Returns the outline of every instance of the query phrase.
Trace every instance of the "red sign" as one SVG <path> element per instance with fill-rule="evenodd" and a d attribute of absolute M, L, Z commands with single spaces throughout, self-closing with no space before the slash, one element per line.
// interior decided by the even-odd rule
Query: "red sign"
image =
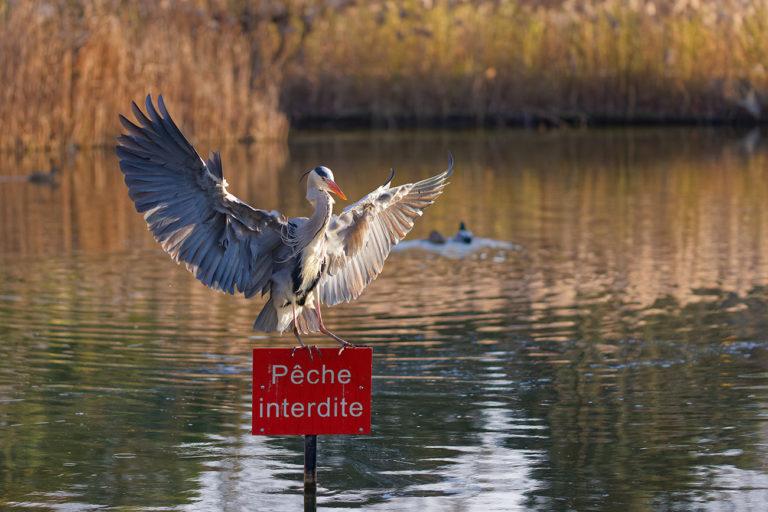
<path fill-rule="evenodd" d="M 365 347 L 347 348 L 339 355 L 339 348 L 322 348 L 312 351 L 312 359 L 307 349 L 297 349 L 294 354 L 290 348 L 271 349 L 253 348 L 253 380 L 252 435 L 370 434 L 371 424 L 371 395 L 372 349 Z"/>

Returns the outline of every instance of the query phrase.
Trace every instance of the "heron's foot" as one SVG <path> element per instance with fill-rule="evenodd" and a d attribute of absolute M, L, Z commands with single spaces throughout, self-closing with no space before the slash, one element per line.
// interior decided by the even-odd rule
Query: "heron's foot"
<path fill-rule="evenodd" d="M 338 355 L 340 355 L 348 348 L 362 348 L 367 347 L 367 345 L 361 344 L 354 344 L 345 340 L 338 338 L 339 339 L 333 338 L 342 346 L 339 350 Z"/>
<path fill-rule="evenodd" d="M 313 346 L 309 346 L 304 343 L 299 333 L 298 329 L 294 328 L 294 334 L 299 343 L 299 346 L 294 346 L 291 353 L 291 357 L 294 357 L 296 350 L 307 349 L 310 360 L 313 360 L 312 349 Z M 319 355 L 319 350 L 316 345 L 314 347 L 318 352 Z"/>
<path fill-rule="evenodd" d="M 295 357 L 294 356 L 297 350 L 307 350 L 310 360 L 313 360 L 313 354 L 312 349 L 314 348 L 317 352 L 319 357 L 320 353 L 318 347 L 315 345 L 309 345 L 301 344 L 293 347 L 291 353 L 291 357 Z"/>
<path fill-rule="evenodd" d="M 365 348 L 369 347 L 368 345 L 364 344 L 355 344 L 348 342 L 344 341 L 344 343 L 340 342 L 341 346 L 341 347 L 338 353 L 340 355 L 348 348 Z"/>
<path fill-rule="evenodd" d="M 355 348 L 358 346 L 346 341 L 347 340 L 338 339 L 337 341 L 340 343 L 341 347 L 339 350 L 338 355 L 341 355 L 348 347 L 351 348 Z"/>
<path fill-rule="evenodd" d="M 338 336 L 321 325 L 320 330 L 322 333 L 330 337 L 339 343 L 341 346 L 339 353 L 340 355 L 346 348 L 351 347 L 353 348 L 357 346 L 349 342 Z"/>

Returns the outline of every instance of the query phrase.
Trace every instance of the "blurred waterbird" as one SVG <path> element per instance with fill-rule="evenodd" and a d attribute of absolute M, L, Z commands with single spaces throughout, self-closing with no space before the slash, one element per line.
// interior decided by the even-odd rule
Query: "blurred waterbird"
<path fill-rule="evenodd" d="M 27 177 L 27 179 L 30 183 L 39 184 L 56 185 L 56 177 L 59 171 L 58 167 L 52 163 L 49 171 L 37 171 L 30 173 Z"/>
<path fill-rule="evenodd" d="M 419 250 L 428 252 L 454 259 L 460 259 L 471 256 L 474 252 L 491 250 L 498 251 L 517 251 L 523 248 L 514 243 L 475 236 L 467 227 L 463 220 L 459 225 L 458 231 L 451 237 L 445 236 L 436 230 L 431 231 L 426 239 L 412 240 L 403 242 L 392 250 L 396 251 Z M 502 254 L 496 254 L 495 258 L 504 258 Z"/>
<path fill-rule="evenodd" d="M 0 177 L 0 182 L 27 182 L 38 185 L 47 185 L 55 188 L 58 184 L 56 178 L 59 172 L 59 168 L 51 161 L 49 170 L 45 171 L 42 170 L 38 171 L 34 171 L 31 173 L 26 175 L 10 176 L 4 176 Z"/>
<path fill-rule="evenodd" d="M 458 243 L 471 244 L 473 239 L 473 233 L 467 229 L 464 221 L 461 221 L 457 233 L 453 236 L 453 241 Z"/>
<path fill-rule="evenodd" d="M 453 157 L 449 154 L 448 170 L 422 181 L 391 187 L 394 169 L 385 183 L 337 215 L 333 213 L 334 195 L 346 200 L 330 169 L 322 165 L 306 171 L 306 198 L 315 209 L 310 217 L 286 218 L 278 212 L 253 208 L 228 192 L 219 153 L 213 152 L 205 162 L 184 136 L 171 118 L 160 95 L 155 109 L 151 96 L 146 96 L 146 115 L 134 102 L 131 107 L 138 125 L 121 115 L 120 120 L 126 132 L 118 137 L 116 150 L 129 192 L 138 212 L 142 213 L 154 237 L 176 262 L 184 262 L 188 270 L 209 287 L 232 294 L 241 293 L 246 297 L 269 294 L 269 298 L 254 323 L 254 329 L 266 332 L 283 332 L 291 326 L 300 346 L 306 347 L 300 335 L 318 331 L 334 339 L 344 348 L 352 344 L 326 329 L 321 314 L 321 304 L 331 306 L 356 299 L 379 274 L 390 251 L 412 228 L 415 220 L 442 192 L 453 172 Z"/>
<path fill-rule="evenodd" d="M 467 229 L 464 221 L 461 221 L 457 232 L 450 240 L 445 238 L 439 231 L 435 230 L 431 231 L 426 240 L 429 243 L 437 245 L 443 245 L 449 242 L 464 244 L 471 244 L 473 240 L 473 233 Z"/>

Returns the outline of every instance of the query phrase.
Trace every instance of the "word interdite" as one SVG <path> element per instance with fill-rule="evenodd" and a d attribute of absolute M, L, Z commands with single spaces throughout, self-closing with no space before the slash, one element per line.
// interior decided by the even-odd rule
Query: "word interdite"
<path fill-rule="evenodd" d="M 257 435 L 276 435 L 359 434 L 369 434 L 371 426 L 371 393 L 372 349 L 365 347 L 347 348 L 339 354 L 339 348 L 322 348 L 318 351 L 313 349 L 312 359 L 306 349 L 296 350 L 292 355 L 292 349 L 253 349 L 253 383 L 252 434 Z"/>

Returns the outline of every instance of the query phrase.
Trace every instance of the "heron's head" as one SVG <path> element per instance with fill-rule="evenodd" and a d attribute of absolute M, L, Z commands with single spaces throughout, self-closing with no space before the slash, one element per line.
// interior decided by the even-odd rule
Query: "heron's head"
<path fill-rule="evenodd" d="M 332 193 L 334 194 L 343 200 L 347 200 L 346 196 L 334 180 L 333 172 L 328 168 L 324 166 L 319 166 L 304 173 L 302 177 L 307 176 L 307 186 L 308 192 L 315 190 L 320 190 Z"/>

